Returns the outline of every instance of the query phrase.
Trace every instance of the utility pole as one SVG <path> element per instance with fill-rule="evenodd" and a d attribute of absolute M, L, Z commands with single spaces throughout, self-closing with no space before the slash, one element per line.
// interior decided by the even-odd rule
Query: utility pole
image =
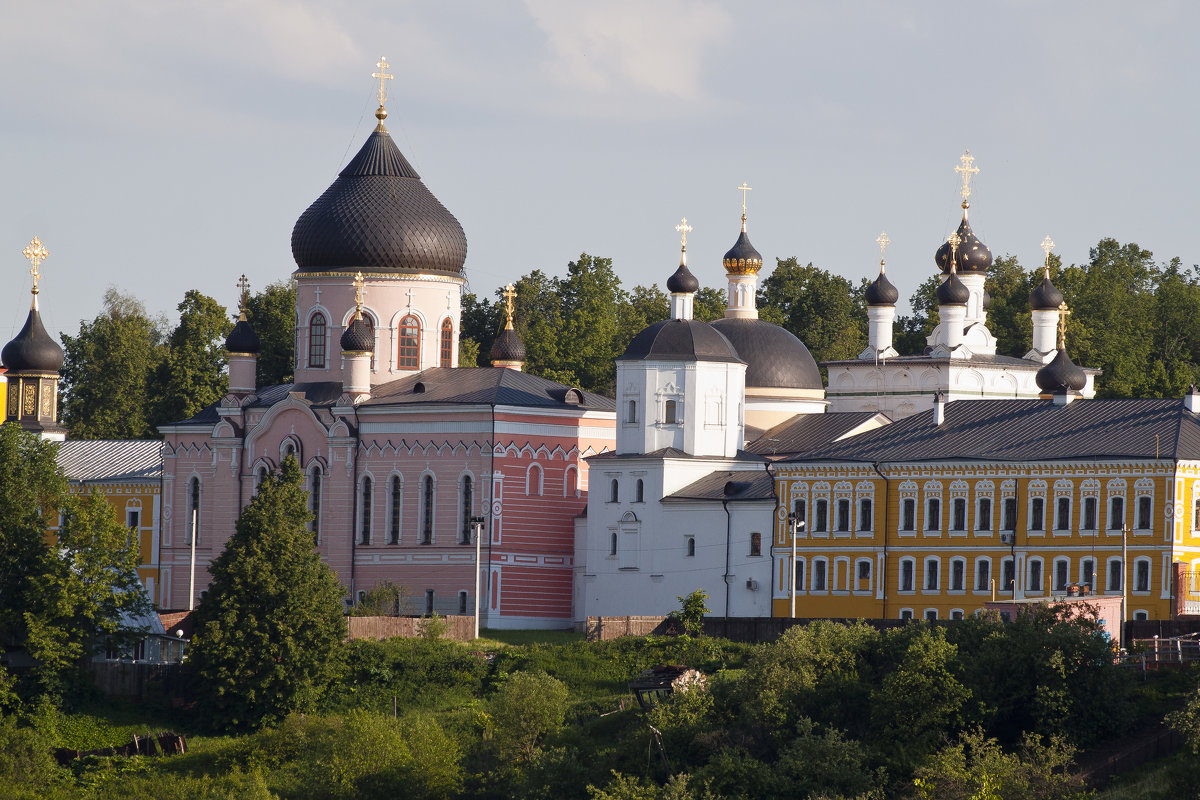
<path fill-rule="evenodd" d="M 481 581 L 480 575 L 481 567 L 481 542 L 485 518 L 481 516 L 471 518 L 470 522 L 475 544 L 475 558 L 474 567 L 475 571 L 474 582 L 474 638 L 478 639 L 480 635 L 479 613 L 480 609 L 479 597 Z"/>
<path fill-rule="evenodd" d="M 190 563 L 189 594 L 188 605 L 189 611 L 194 610 L 195 604 L 195 590 L 196 542 L 198 534 L 198 506 L 193 503 L 192 516 L 192 524 L 190 548 Z"/>
<path fill-rule="evenodd" d="M 1127 547 L 1128 527 L 1123 525 L 1122 530 L 1122 578 L 1121 585 L 1122 593 L 1121 624 L 1120 635 L 1122 643 L 1124 645 L 1125 629 L 1127 618 L 1128 592 L 1127 584 L 1128 582 L 1128 566 Z"/>

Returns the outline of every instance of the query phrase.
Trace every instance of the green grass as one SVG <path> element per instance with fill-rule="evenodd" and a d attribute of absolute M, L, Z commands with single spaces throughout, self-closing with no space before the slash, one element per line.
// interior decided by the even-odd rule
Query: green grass
<path fill-rule="evenodd" d="M 584 641 L 584 634 L 566 630 L 513 630 L 484 628 L 481 632 L 481 637 L 473 642 L 468 644 L 486 649 L 497 649 L 508 646 L 525 646 L 534 644 L 561 645 Z"/>

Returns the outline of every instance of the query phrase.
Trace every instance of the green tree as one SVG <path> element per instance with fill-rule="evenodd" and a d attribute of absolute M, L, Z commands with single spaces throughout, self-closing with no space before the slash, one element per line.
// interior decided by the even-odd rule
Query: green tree
<path fill-rule="evenodd" d="M 563 683 L 545 673 L 517 671 L 508 676 L 490 700 L 488 710 L 493 728 L 493 739 L 502 758 L 527 762 L 538 753 L 540 744 L 545 737 L 561 729 L 565 720 L 568 691 Z"/>
<path fill-rule="evenodd" d="M 200 705 L 215 724 L 228 729 L 250 729 L 283 717 L 290 711 L 309 708 L 329 680 L 330 657 L 345 635 L 342 586 L 314 548 L 301 472 L 294 458 L 288 457 L 280 470 L 261 484 L 256 495 L 238 519 L 235 532 L 211 567 L 212 583 L 196 609 L 196 633 L 190 653 Z"/>
<path fill-rule="evenodd" d="M 461 309 L 460 366 L 482 366 L 487 361 L 494 340 L 504 324 L 503 304 L 493 303 L 485 297 L 480 299 L 473 293 L 463 294 Z M 464 363 L 464 355 L 473 350 L 476 359 L 470 364 Z M 518 293 L 518 309 L 521 300 Z"/>
<path fill-rule="evenodd" d="M 801 266 L 795 256 L 787 259 L 777 259 L 776 269 L 763 281 L 758 300 L 764 318 L 782 325 L 805 343 L 817 361 L 856 358 L 866 345 L 866 316 L 861 290 L 854 288 L 847 279 L 809 264 Z"/>
<path fill-rule="evenodd" d="M 668 617 L 681 624 L 686 634 L 699 637 L 703 632 L 703 618 L 705 614 L 711 613 L 706 603 L 709 598 L 708 592 L 698 589 L 686 596 L 677 596 L 682 608 L 671 611 Z"/>
<path fill-rule="evenodd" d="M 724 290 L 707 287 L 702 287 L 696 294 L 694 300 L 694 318 L 701 321 L 709 322 L 723 317 L 727 307 L 727 298 Z"/>
<path fill-rule="evenodd" d="M 940 281 L 939 275 L 931 275 L 922 282 L 910 297 L 909 301 L 913 311 L 911 316 L 903 315 L 898 317 L 895 328 L 895 342 L 894 346 L 901 355 L 921 355 L 928 344 L 927 339 L 939 322 L 935 293 Z"/>
<path fill-rule="evenodd" d="M 153 419 L 154 394 L 153 378 L 163 357 L 165 320 L 150 318 L 141 302 L 110 287 L 105 293 L 103 312 L 90 322 L 82 322 L 77 337 L 63 336 L 65 360 L 61 374 L 63 422 L 75 439 L 125 439 L 154 438 Z"/>
<path fill-rule="evenodd" d="M 537 269 L 520 278 L 515 284 L 516 296 L 514 303 L 514 325 L 526 348 L 525 372 L 545 377 L 562 374 L 570 370 L 559 356 L 563 329 L 562 307 L 557 280 Z M 491 342 L 505 323 L 503 304 L 497 303 L 492 306 L 495 320 L 489 340 L 480 342 L 482 354 L 490 352 Z M 572 373 L 561 382 L 574 385 L 578 379 Z"/>
<path fill-rule="evenodd" d="M 991 299 L 991 304 L 987 314 L 987 326 L 997 340 L 997 354 L 1021 358 L 1028 352 L 1032 345 L 1032 323 L 1028 297 L 1034 285 L 1041 282 L 1042 271 L 1038 269 L 1027 273 L 1014 256 L 1003 256 L 995 259 L 992 268 L 988 271 L 986 287 Z M 1051 255 L 1051 269 L 1057 269 L 1058 257 Z"/>
<path fill-rule="evenodd" d="M 226 309 L 213 299 L 195 290 L 188 290 L 177 309 L 180 313 L 179 323 L 168 338 L 164 357 L 159 367 L 157 384 L 159 392 L 154 423 L 164 424 L 190 418 L 206 407 L 219 401 L 228 391 L 228 378 L 225 371 L 228 356 L 223 343 L 231 328 Z"/>
<path fill-rule="evenodd" d="M 263 291 L 251 295 L 247 308 L 248 318 L 260 341 L 261 348 L 257 363 L 256 383 L 259 387 L 283 384 L 292 381 L 295 355 L 296 324 L 296 284 L 293 278 L 269 284 Z"/>
<path fill-rule="evenodd" d="M 594 257 L 582 252 L 578 260 L 569 263 L 566 277 L 556 282 L 561 303 L 562 337 L 558 351 L 561 368 L 577 377 L 581 388 L 612 394 L 615 382 L 615 359 L 624 349 L 625 343 L 620 341 L 618 308 L 627 302 L 619 279 L 613 269 L 611 259 Z"/>
<path fill-rule="evenodd" d="M 927 765 L 918 770 L 914 783 L 916 796 L 924 800 L 1071 800 L 1090 796 L 1081 779 L 1072 772 L 1074 748 L 1058 738 L 1045 743 L 1035 735 L 1025 735 L 1016 753 L 1005 752 L 995 739 L 986 738 L 980 730 L 964 732 L 958 741 L 933 757 Z"/>

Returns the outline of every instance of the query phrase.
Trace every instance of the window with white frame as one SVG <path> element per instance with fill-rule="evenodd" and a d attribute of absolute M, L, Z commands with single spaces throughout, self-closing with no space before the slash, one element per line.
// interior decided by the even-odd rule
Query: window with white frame
<path fill-rule="evenodd" d="M 1028 560 L 1027 565 L 1027 591 L 1033 593 L 1041 593 L 1043 590 L 1043 559 L 1040 557 L 1033 557 Z"/>
<path fill-rule="evenodd" d="M 927 498 L 925 510 L 925 527 L 926 531 L 935 533 L 940 532 L 941 526 L 941 519 L 940 498 Z"/>
<path fill-rule="evenodd" d="M 1145 495 L 1137 497 L 1137 519 L 1136 521 L 1137 529 L 1141 531 L 1147 531 L 1151 530 L 1152 524 L 1152 498 Z"/>
<path fill-rule="evenodd" d="M 815 505 L 815 517 L 812 531 L 820 533 L 828 532 L 828 500 L 824 498 L 817 498 Z"/>
<path fill-rule="evenodd" d="M 1106 485 L 1107 505 L 1106 528 L 1111 532 L 1120 532 L 1126 525 L 1126 504 L 1125 500 L 1127 488 L 1127 484 L 1124 479 L 1116 478 L 1108 481 Z"/>
<path fill-rule="evenodd" d="M 360 506 L 359 517 L 360 529 L 359 544 L 364 545 L 370 545 L 371 539 L 373 488 L 373 483 L 370 477 L 364 477 L 361 482 L 360 493 Z"/>
<path fill-rule="evenodd" d="M 964 613 L 962 609 L 952 609 L 950 613 L 950 618 L 953 620 L 964 620 Z"/>
<path fill-rule="evenodd" d="M 924 618 L 928 621 L 936 621 L 938 618 L 938 610 L 933 608 L 929 608 L 924 610 Z"/>
<path fill-rule="evenodd" d="M 1083 499 L 1083 510 L 1081 524 L 1081 529 L 1094 532 L 1097 528 L 1097 498 L 1093 496 L 1085 496 Z"/>
<path fill-rule="evenodd" d="M 873 502 L 871 498 L 860 498 L 858 505 L 858 531 L 870 532 L 873 528 L 873 523 L 872 510 Z"/>
<path fill-rule="evenodd" d="M 965 572 L 966 562 L 964 558 L 960 557 L 953 557 L 950 563 L 950 592 L 965 592 Z"/>
<path fill-rule="evenodd" d="M 1015 564 L 1012 556 L 1007 556 L 1002 559 L 1001 564 L 1001 571 L 1002 577 L 1001 586 L 1003 591 L 1012 592 L 1015 590 Z"/>
<path fill-rule="evenodd" d="M 1053 591 L 1066 591 L 1069 581 L 1069 560 L 1065 557 L 1057 557 L 1054 561 L 1054 576 Z"/>
<path fill-rule="evenodd" d="M 1134 612 L 1133 619 L 1139 621 L 1145 621 L 1149 619 L 1149 613 L 1145 610 L 1135 610 Z"/>
<path fill-rule="evenodd" d="M 1080 563 L 1080 578 L 1079 583 L 1093 589 L 1095 588 L 1095 560 L 1090 557 L 1083 557 Z"/>
<path fill-rule="evenodd" d="M 899 592 L 912 593 L 915 589 L 914 581 L 915 563 L 914 559 L 910 557 L 903 557 L 899 563 Z"/>
<path fill-rule="evenodd" d="M 460 489 L 460 544 L 471 544 L 471 532 L 470 528 L 473 509 L 473 482 L 471 476 L 465 475 L 461 478 Z"/>
<path fill-rule="evenodd" d="M 916 509 L 916 500 L 913 498 L 906 498 L 902 500 L 900 530 L 907 531 L 915 531 Z"/>
<path fill-rule="evenodd" d="M 981 592 L 990 590 L 991 570 L 991 559 L 988 557 L 977 557 L 975 564 L 975 591 Z"/>
<path fill-rule="evenodd" d="M 1055 522 L 1054 526 L 1055 530 L 1061 532 L 1071 530 L 1071 498 L 1068 496 L 1056 496 L 1055 501 Z"/>
<path fill-rule="evenodd" d="M 924 561 L 924 591 L 929 592 L 937 592 L 940 588 L 940 559 L 936 557 L 926 557 Z"/>
<path fill-rule="evenodd" d="M 309 482 L 309 509 L 312 515 L 309 525 L 309 529 L 313 533 L 314 543 L 319 543 L 320 539 L 322 486 L 322 472 L 319 465 L 314 465 L 310 473 Z"/>
<path fill-rule="evenodd" d="M 1106 590 L 1110 592 L 1118 592 L 1122 590 L 1123 576 L 1123 563 L 1120 557 L 1113 557 L 1108 559 L 1107 568 L 1107 577 Z"/>
<path fill-rule="evenodd" d="M 1003 501 L 1003 511 L 1002 528 L 1006 531 L 1015 531 L 1017 524 L 1017 498 L 1013 497 L 1006 497 Z"/>
<path fill-rule="evenodd" d="M 823 592 L 827 591 L 827 559 L 823 557 L 813 559 L 812 591 L 817 592 Z"/>
<path fill-rule="evenodd" d="M 899 615 L 899 619 L 906 621 L 911 621 L 914 617 L 914 611 L 910 608 L 904 608 L 900 610 Z"/>
<path fill-rule="evenodd" d="M 531 464 L 527 470 L 525 493 L 530 496 L 541 496 L 543 492 L 543 471 L 540 465 L 536 464 Z"/>
<path fill-rule="evenodd" d="M 964 497 L 956 497 L 952 499 L 952 510 L 953 508 L 951 530 L 956 531 L 966 531 L 967 527 L 967 499 Z"/>
<path fill-rule="evenodd" d="M 981 497 L 977 499 L 976 510 L 976 529 L 979 531 L 991 531 L 992 527 L 992 499 L 989 497 Z"/>
<path fill-rule="evenodd" d="M 1151 560 L 1147 557 L 1139 557 L 1135 559 L 1135 573 L 1133 590 L 1137 593 L 1149 593 L 1151 589 Z"/>
<path fill-rule="evenodd" d="M 1027 490 L 1029 501 L 1029 513 L 1028 530 L 1040 532 L 1046 529 L 1045 511 L 1045 503 L 1047 492 L 1047 483 L 1043 480 L 1034 480 L 1029 482 Z"/>
<path fill-rule="evenodd" d="M 427 474 L 422 480 L 421 517 L 421 544 L 428 545 L 433 544 L 434 524 L 434 510 L 435 496 L 434 477 Z"/>
<path fill-rule="evenodd" d="M 686 557 L 695 557 L 695 536 L 688 536 L 686 540 L 685 553 Z"/>
<path fill-rule="evenodd" d="M 794 588 L 796 592 L 803 592 L 805 589 L 805 585 L 806 563 L 804 558 L 796 558 L 794 566 L 794 576 L 795 584 Z"/>
<path fill-rule="evenodd" d="M 870 559 L 863 558 L 857 560 L 856 565 L 855 583 L 854 588 L 857 591 L 871 591 L 871 581 L 872 563 Z"/>
<path fill-rule="evenodd" d="M 402 478 L 398 475 L 393 475 L 390 480 L 389 505 L 389 544 L 395 545 L 400 543 L 402 518 L 402 507 L 403 487 Z"/>
<path fill-rule="evenodd" d="M 629 424 L 634 424 L 638 422 L 637 401 L 633 399 L 629 399 L 626 403 L 626 409 L 625 422 Z"/>
<path fill-rule="evenodd" d="M 635 487 L 635 495 L 634 502 L 639 503 L 644 503 L 644 481 L 640 478 L 636 480 Z"/>

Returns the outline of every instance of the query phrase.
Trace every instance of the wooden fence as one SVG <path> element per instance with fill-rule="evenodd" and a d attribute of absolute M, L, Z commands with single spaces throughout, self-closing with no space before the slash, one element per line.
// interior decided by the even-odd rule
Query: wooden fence
<path fill-rule="evenodd" d="M 705 635 L 744 642 L 764 642 L 776 640 L 790 627 L 809 624 L 816 619 L 798 618 L 734 617 L 706 617 L 703 621 L 703 631 Z M 609 616 L 605 617 L 588 617 L 585 626 L 585 636 L 588 641 L 604 641 L 626 636 L 673 635 L 683 631 L 666 616 Z M 907 622 L 903 620 L 863 620 L 864 624 L 880 630 L 904 626 Z M 852 624 L 860 620 L 847 618 L 828 621 Z"/>
<path fill-rule="evenodd" d="M 348 616 L 348 639 L 374 639 L 379 640 L 396 637 L 416 637 L 422 635 L 422 625 L 428 618 L 409 616 Z M 438 617 L 447 627 L 442 637 L 461 642 L 471 642 L 474 638 L 474 616 L 449 615 Z"/>
<path fill-rule="evenodd" d="M 160 694 L 170 697 L 184 693 L 182 666 L 177 663 L 172 664 L 120 661 L 98 661 L 89 663 L 88 668 L 97 689 L 107 696 L 144 698 L 149 694 Z"/>

